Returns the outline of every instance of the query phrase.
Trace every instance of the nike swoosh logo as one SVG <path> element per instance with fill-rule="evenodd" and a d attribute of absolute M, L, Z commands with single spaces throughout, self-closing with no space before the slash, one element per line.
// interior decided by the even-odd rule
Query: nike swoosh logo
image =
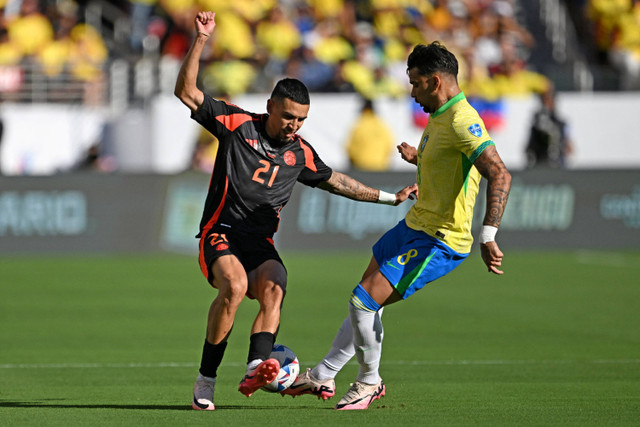
<path fill-rule="evenodd" d="M 293 390 L 303 387 L 304 387 L 308 384 L 301 383 L 303 384 L 299 384 L 297 385 L 293 384 L 287 388 L 289 388 L 289 389 Z"/>
<path fill-rule="evenodd" d="M 195 405 L 202 409 L 206 409 L 208 406 L 209 405 L 203 404 L 201 404 L 196 398 L 194 394 L 193 402 Z"/>
<path fill-rule="evenodd" d="M 389 260 L 386 264 L 387 265 L 395 269 L 396 269 L 400 270 L 401 269 L 391 263 Z"/>

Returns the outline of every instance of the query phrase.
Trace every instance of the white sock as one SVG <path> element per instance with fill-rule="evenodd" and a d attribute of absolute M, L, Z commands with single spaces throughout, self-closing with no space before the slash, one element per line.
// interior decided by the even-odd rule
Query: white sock
<path fill-rule="evenodd" d="M 354 344 L 356 357 L 360 366 L 356 380 L 368 384 L 377 384 L 379 380 L 379 367 L 381 355 L 383 332 L 382 322 L 378 313 L 359 309 L 349 303 L 349 315 L 353 329 Z"/>
<path fill-rule="evenodd" d="M 260 359 L 255 359 L 248 363 L 247 368 L 247 373 L 251 372 L 252 371 L 257 368 L 257 366 L 264 360 Z"/>
<path fill-rule="evenodd" d="M 351 359 L 355 354 L 355 350 L 353 342 L 353 330 L 349 316 L 347 316 L 340 327 L 332 343 L 332 347 L 322 361 L 312 369 L 312 374 L 316 379 L 321 380 L 331 379 L 335 378 L 338 373 Z M 378 311 L 378 317 L 381 316 L 384 309 L 384 307 Z"/>
<path fill-rule="evenodd" d="M 324 358 L 322 362 L 312 369 L 312 375 L 319 380 L 333 379 L 346 363 L 354 356 L 355 352 L 353 344 L 353 331 L 349 317 L 346 317 L 338 331 L 332 343 L 332 347 Z"/>
<path fill-rule="evenodd" d="M 215 385 L 217 377 L 208 377 L 203 375 L 199 373 L 197 378 L 196 380 L 198 381 L 203 380 L 214 385 Z"/>

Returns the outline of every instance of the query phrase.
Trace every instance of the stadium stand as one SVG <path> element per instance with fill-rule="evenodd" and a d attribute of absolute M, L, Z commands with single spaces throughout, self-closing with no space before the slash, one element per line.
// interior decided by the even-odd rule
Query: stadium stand
<path fill-rule="evenodd" d="M 557 0 L 522 1 L 514 0 L 336 0 L 332 1 L 216 0 L 133 0 L 127 1 L 1 0 L 2 16 L 0 23 L 0 90 L 5 101 L 28 102 L 66 102 L 123 106 L 143 102 L 156 92 L 170 90 L 174 74 L 190 43 L 195 10 L 215 9 L 219 26 L 204 59 L 202 82 L 206 90 L 226 95 L 269 91 L 274 81 L 285 74 L 303 79 L 314 92 L 358 92 L 366 97 L 403 96 L 406 85 L 404 63 L 408 49 L 414 44 L 440 39 L 461 57 L 461 84 L 470 95 L 489 99 L 544 91 L 546 77 L 557 90 L 610 90 L 638 88 L 640 65 L 640 0 L 562 2 Z"/>

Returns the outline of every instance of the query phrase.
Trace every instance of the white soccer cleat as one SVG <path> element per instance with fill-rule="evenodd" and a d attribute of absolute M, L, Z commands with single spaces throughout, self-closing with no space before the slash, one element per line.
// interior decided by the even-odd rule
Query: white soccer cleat
<path fill-rule="evenodd" d="M 367 409 L 374 400 L 379 399 L 385 395 L 385 386 L 383 381 L 380 378 L 378 383 L 373 385 L 367 384 L 357 381 L 351 385 L 351 387 L 335 407 L 336 410 L 360 410 Z"/>
<path fill-rule="evenodd" d="M 192 408 L 196 410 L 215 410 L 214 401 L 214 395 L 216 378 L 211 379 L 200 374 L 199 373 L 194 385 Z"/>
<path fill-rule="evenodd" d="M 334 396 L 335 394 L 335 383 L 334 379 L 320 380 L 316 379 L 311 373 L 311 369 L 307 368 L 305 372 L 297 377 L 297 379 L 286 389 L 281 392 L 281 396 L 289 395 L 293 397 L 305 394 L 311 394 L 316 396 L 320 399 L 325 400 Z"/>

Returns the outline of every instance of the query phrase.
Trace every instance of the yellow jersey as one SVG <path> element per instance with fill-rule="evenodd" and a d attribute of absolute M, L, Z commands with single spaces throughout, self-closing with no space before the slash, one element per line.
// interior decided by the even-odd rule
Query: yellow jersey
<path fill-rule="evenodd" d="M 428 117 L 429 121 L 423 133 L 418 147 L 417 172 L 417 181 L 419 189 L 419 198 L 406 215 L 406 223 L 410 228 L 422 231 L 442 241 L 457 253 L 469 253 L 473 242 L 471 227 L 474 206 L 479 187 L 481 176 L 473 163 L 487 146 L 494 144 L 477 112 L 467 101 L 465 95 L 461 92 Z"/>
<path fill-rule="evenodd" d="M 363 112 L 351 131 L 346 147 L 348 156 L 353 166 L 358 169 L 368 171 L 385 171 L 389 169 L 392 154 L 395 150 L 395 139 L 390 129 L 384 121 L 372 111 Z"/>

